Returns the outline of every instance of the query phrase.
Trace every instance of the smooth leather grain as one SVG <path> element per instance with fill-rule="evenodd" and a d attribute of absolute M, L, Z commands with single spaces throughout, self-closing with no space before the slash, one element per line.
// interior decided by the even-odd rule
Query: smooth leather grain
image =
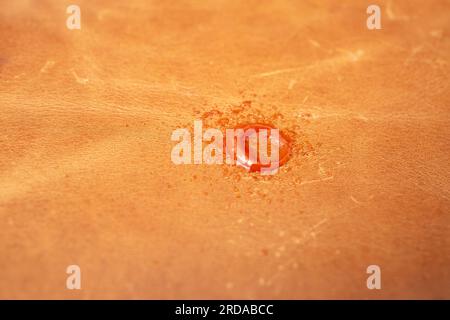
<path fill-rule="evenodd" d="M 449 1 L 376 1 L 382 9 L 382 30 L 366 29 L 366 3 L 359 1 L 77 1 L 81 9 L 81 30 L 66 29 L 68 1 L 0 1 L 0 298 L 432 298 L 450 298 L 450 194 Z M 269 119 L 296 139 L 296 152 L 277 175 L 266 179 L 229 166 L 175 165 L 170 160 L 172 130 L 189 125 L 202 116 L 212 125 L 254 120 Z M 66 268 L 73 263 L 82 267 L 82 290 L 66 290 Z M 368 290 L 366 268 L 374 263 L 382 269 L 382 290 Z"/>

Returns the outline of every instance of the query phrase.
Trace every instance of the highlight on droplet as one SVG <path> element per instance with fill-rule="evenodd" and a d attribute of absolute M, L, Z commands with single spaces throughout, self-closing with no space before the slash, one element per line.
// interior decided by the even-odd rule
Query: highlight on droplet
<path fill-rule="evenodd" d="M 236 159 L 236 165 L 240 166 L 251 172 L 260 172 L 263 174 L 272 174 L 277 172 L 278 168 L 285 164 L 290 157 L 291 149 L 291 145 L 290 140 L 286 137 L 277 129 L 267 124 L 256 123 L 243 125 L 235 128 L 235 132 L 244 131 L 243 139 L 239 134 L 235 135 L 234 143 L 230 143 L 231 139 L 225 141 L 225 148 L 227 157 Z M 235 147 L 236 151 L 231 148 Z"/>

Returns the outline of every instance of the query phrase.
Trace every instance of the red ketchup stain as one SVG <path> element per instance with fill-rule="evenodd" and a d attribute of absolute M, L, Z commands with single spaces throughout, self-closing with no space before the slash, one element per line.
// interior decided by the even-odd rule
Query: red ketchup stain
<path fill-rule="evenodd" d="M 234 142 L 235 150 L 234 158 L 236 165 L 244 168 L 250 172 L 261 172 L 261 168 L 275 168 L 277 169 L 286 163 L 289 159 L 291 155 L 292 141 L 280 131 L 279 132 L 278 140 L 274 142 L 279 145 L 279 158 L 277 163 L 262 164 L 259 155 L 259 148 L 257 151 L 257 162 L 252 162 L 250 158 L 250 148 L 249 143 L 245 143 L 245 152 L 239 152 L 238 148 L 237 137 Z M 252 128 L 259 137 L 259 131 L 263 129 L 267 131 L 267 142 L 269 153 L 269 159 L 270 157 L 270 148 L 272 141 L 270 130 L 275 129 L 272 125 L 258 123 L 242 125 L 233 128 L 236 129 L 243 129 L 244 132 Z M 226 145 L 226 141 L 224 141 L 224 149 L 227 150 Z M 259 147 L 259 141 L 258 143 L 258 149 Z"/>

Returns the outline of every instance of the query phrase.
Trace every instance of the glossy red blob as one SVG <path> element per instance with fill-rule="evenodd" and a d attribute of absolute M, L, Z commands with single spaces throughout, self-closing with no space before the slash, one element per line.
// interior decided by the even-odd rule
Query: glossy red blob
<path fill-rule="evenodd" d="M 278 138 L 275 142 L 279 147 L 279 157 L 277 163 L 262 164 L 259 155 L 259 140 L 258 143 L 257 158 L 256 162 L 251 161 L 250 156 L 250 147 L 248 143 L 245 144 L 245 152 L 238 150 L 239 148 L 236 137 L 234 142 L 235 150 L 234 158 L 236 162 L 236 165 L 243 167 L 250 172 L 261 172 L 262 168 L 271 169 L 277 169 L 287 162 L 291 153 L 291 142 L 280 130 Z M 269 159 L 270 157 L 270 148 L 272 141 L 271 130 L 276 128 L 269 125 L 257 123 L 255 124 L 249 124 L 236 127 L 234 130 L 243 129 L 245 133 L 248 129 L 253 129 L 259 137 L 259 131 L 263 129 L 267 131 L 267 142 L 269 153 Z M 226 140 L 224 145 L 226 146 Z"/>

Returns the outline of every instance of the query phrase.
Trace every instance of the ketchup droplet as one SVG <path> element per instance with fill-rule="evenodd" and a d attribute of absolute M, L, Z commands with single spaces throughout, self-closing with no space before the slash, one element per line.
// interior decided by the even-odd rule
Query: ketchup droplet
<path fill-rule="evenodd" d="M 234 158 L 237 166 L 241 166 L 250 172 L 261 172 L 261 168 L 273 169 L 277 169 L 287 162 L 291 154 L 291 140 L 280 131 L 276 141 L 272 141 L 273 138 L 270 132 L 275 128 L 269 125 L 258 123 L 253 124 L 247 124 L 236 127 L 235 129 L 243 129 L 245 133 L 249 129 L 253 129 L 258 136 L 261 129 L 267 130 L 267 142 L 269 153 L 269 159 L 271 159 L 270 154 L 270 147 L 273 142 L 279 146 L 279 157 L 277 162 L 273 163 L 263 164 L 259 156 L 259 140 L 258 142 L 257 159 L 254 163 L 250 158 L 250 147 L 248 141 L 245 144 L 245 152 L 238 150 L 239 146 L 236 137 L 234 142 L 235 150 Z M 224 145 L 226 148 L 226 140 Z"/>

